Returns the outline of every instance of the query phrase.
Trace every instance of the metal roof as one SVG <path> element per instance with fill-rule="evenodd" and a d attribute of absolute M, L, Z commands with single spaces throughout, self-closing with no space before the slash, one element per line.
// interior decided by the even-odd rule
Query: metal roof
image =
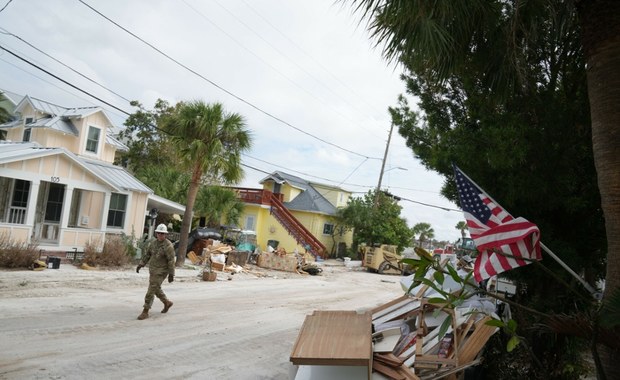
<path fill-rule="evenodd" d="M 289 210 L 308 211 L 331 215 L 335 214 L 337 210 L 335 206 L 329 202 L 326 198 L 313 187 L 311 183 L 303 179 L 280 171 L 276 171 L 259 182 L 262 183 L 267 180 L 272 180 L 280 184 L 287 183 L 291 186 L 301 189 L 303 191 L 289 202 L 284 202 L 284 204 Z"/>
<path fill-rule="evenodd" d="M 1 89 L 0 88 L 0 93 L 11 102 L 16 106 L 23 98 L 23 96 L 13 92 Z"/>
<path fill-rule="evenodd" d="M 159 196 L 155 194 L 148 194 L 148 205 L 149 209 L 154 207 L 158 209 L 158 211 L 163 213 L 170 214 L 176 214 L 180 215 L 184 214 L 185 210 L 185 206 L 175 202 Z"/>
<path fill-rule="evenodd" d="M 112 145 L 113 146 L 119 151 L 128 152 L 129 148 L 114 136 L 110 133 L 106 133 L 106 144 Z"/>
<path fill-rule="evenodd" d="M 105 162 L 89 160 L 78 156 L 69 151 L 64 148 L 47 148 L 41 147 L 37 142 L 0 142 L 0 164 L 27 160 L 50 155 L 63 154 L 92 174 L 117 191 L 121 190 L 142 192 L 150 194 L 154 191 L 127 172 L 124 168 L 105 163 Z"/>
<path fill-rule="evenodd" d="M 88 160 L 82 157 L 77 158 L 87 167 L 101 178 L 119 188 L 125 190 L 142 192 L 152 194 L 153 190 L 134 177 L 123 168 L 100 161 Z"/>
<path fill-rule="evenodd" d="M 80 135 L 77 129 L 70 121 L 58 116 L 51 117 L 38 119 L 32 122 L 25 125 L 25 127 L 38 128 L 44 128 L 76 136 Z"/>
<path fill-rule="evenodd" d="M 49 154 L 56 154 L 60 152 L 62 148 L 44 148 L 36 142 L 12 142 L 0 141 L 0 164 L 8 163 L 38 157 Z"/>
<path fill-rule="evenodd" d="M 34 109 L 45 114 L 52 116 L 60 116 L 69 109 L 64 107 L 45 101 L 35 98 L 31 98 L 30 96 L 26 95 L 22 100 L 18 106 L 17 109 L 21 108 L 22 104 L 26 102 L 30 103 Z"/>

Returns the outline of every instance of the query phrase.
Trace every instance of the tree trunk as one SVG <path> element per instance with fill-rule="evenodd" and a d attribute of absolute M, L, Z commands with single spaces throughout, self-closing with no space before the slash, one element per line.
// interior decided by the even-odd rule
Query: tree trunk
<path fill-rule="evenodd" d="M 583 35 L 583 46 L 586 59 L 588 92 L 591 110 L 592 133 L 594 160 L 598 178 L 598 185 L 601 197 L 601 204 L 605 219 L 605 224 L 608 246 L 606 276 L 606 285 L 604 293 L 604 300 L 610 298 L 612 294 L 620 288 L 620 2 L 616 0 L 584 0 L 577 3 Z M 607 347 L 599 346 L 604 374 L 599 373 L 599 379 L 620 379 L 620 353 Z"/>
<path fill-rule="evenodd" d="M 193 217 L 193 209 L 200 184 L 201 174 L 197 168 L 192 175 L 192 178 L 190 182 L 187 196 L 186 207 L 181 226 L 179 243 L 176 261 L 176 266 L 179 267 L 185 263 L 185 258 L 187 253 L 188 239 Z"/>

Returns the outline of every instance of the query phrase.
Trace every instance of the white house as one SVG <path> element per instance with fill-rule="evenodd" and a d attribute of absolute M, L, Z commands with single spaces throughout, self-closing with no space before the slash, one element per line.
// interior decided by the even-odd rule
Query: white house
<path fill-rule="evenodd" d="M 0 125 L 0 134 L 4 135 L 4 141 L 0 141 L 0 235 L 7 234 L 12 240 L 38 244 L 44 251 L 57 251 L 82 250 L 86 242 L 101 246 L 108 235 L 124 234 L 137 237 L 142 235 L 149 210 L 156 208 L 161 212 L 182 214 L 185 207 L 155 195 L 151 189 L 135 178 L 123 168 L 113 164 L 116 153 L 128 148 L 113 136 L 113 124 L 100 107 L 66 108 L 25 95 L 14 108 L 15 120 Z"/>

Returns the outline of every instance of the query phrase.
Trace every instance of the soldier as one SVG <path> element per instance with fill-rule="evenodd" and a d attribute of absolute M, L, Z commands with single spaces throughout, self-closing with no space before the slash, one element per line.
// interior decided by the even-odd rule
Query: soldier
<path fill-rule="evenodd" d="M 146 294 L 142 313 L 136 319 L 143 320 L 149 317 L 148 312 L 152 305 L 155 295 L 159 298 L 165 306 L 160 313 L 166 313 L 173 304 L 166 296 L 161 287 L 161 285 L 166 277 L 168 277 L 168 282 L 172 283 L 174 279 L 175 263 L 175 255 L 173 245 L 166 237 L 168 233 L 167 228 L 164 224 L 159 224 L 155 230 L 156 236 L 156 240 L 150 244 L 145 254 L 142 258 L 136 269 L 137 274 L 148 262 L 149 266 L 149 286 Z"/>

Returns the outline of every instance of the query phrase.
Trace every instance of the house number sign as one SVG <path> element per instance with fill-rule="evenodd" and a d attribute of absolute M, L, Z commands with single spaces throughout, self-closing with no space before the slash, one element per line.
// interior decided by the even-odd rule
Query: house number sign
<path fill-rule="evenodd" d="M 51 182 L 54 183 L 58 183 L 60 182 L 60 178 L 55 176 L 52 176 L 51 178 Z"/>

